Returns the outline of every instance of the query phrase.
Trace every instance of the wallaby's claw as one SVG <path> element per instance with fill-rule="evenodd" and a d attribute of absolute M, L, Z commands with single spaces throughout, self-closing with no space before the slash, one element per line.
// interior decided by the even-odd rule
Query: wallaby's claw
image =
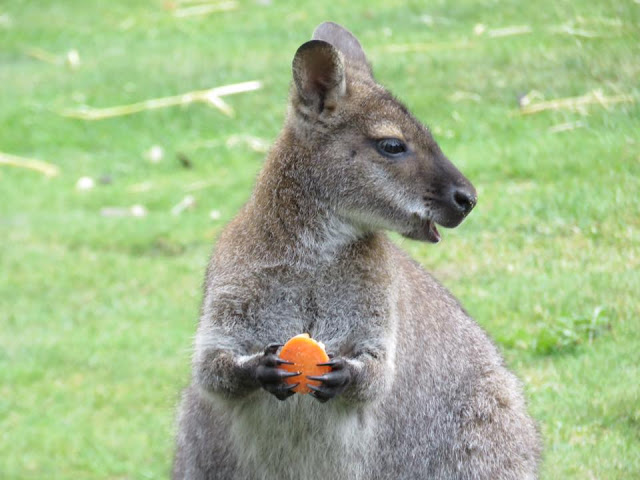
<path fill-rule="evenodd" d="M 298 383 L 294 384 L 280 385 L 270 392 L 279 400 L 284 401 L 296 392 L 291 391 L 300 384 Z"/>
<path fill-rule="evenodd" d="M 300 375 L 301 372 L 290 372 L 276 368 L 274 368 L 271 366 L 259 365 L 257 369 L 256 375 L 259 381 L 264 384 L 267 383 L 279 383 L 288 378 L 294 377 Z"/>
<path fill-rule="evenodd" d="M 277 343 L 271 343 L 265 348 L 264 353 L 266 355 L 275 354 L 279 348 L 283 346 L 283 344 Z"/>
<path fill-rule="evenodd" d="M 277 359 L 276 357 L 276 363 L 279 365 L 294 365 L 294 362 L 287 361 L 282 359 L 278 357 Z"/>
<path fill-rule="evenodd" d="M 312 390 L 311 395 L 318 400 L 323 403 L 336 396 L 342 393 L 351 382 L 352 378 L 351 372 L 347 367 L 346 361 L 340 357 L 336 357 L 325 363 L 317 364 L 320 366 L 330 366 L 332 370 L 324 375 L 314 376 L 307 376 L 308 379 L 321 382 L 321 386 L 307 384 L 308 388 Z"/>
<path fill-rule="evenodd" d="M 332 395 L 321 388 L 313 385 L 306 385 L 313 391 L 309 393 L 312 396 L 317 400 L 323 403 L 327 402 L 329 399 L 333 398 L 333 395 Z"/>
<path fill-rule="evenodd" d="M 294 363 L 279 358 L 276 354 L 282 344 L 278 343 L 272 343 L 265 348 L 263 356 L 259 360 L 255 372 L 255 377 L 259 384 L 268 392 L 272 394 L 280 400 L 285 400 L 296 392 L 291 391 L 299 384 L 292 384 L 284 383 L 286 379 L 298 376 L 302 372 L 291 372 L 278 368 L 280 365 L 291 365 Z"/>
<path fill-rule="evenodd" d="M 327 362 L 316 364 L 319 366 L 329 366 L 333 368 L 331 369 L 340 369 L 344 368 L 345 364 L 345 360 L 339 357 L 335 358 L 336 357 L 332 358 Z"/>
<path fill-rule="evenodd" d="M 264 355 L 262 362 L 261 360 L 261 364 L 262 364 L 269 367 L 277 367 L 281 365 L 293 365 L 293 363 L 288 361 L 286 361 L 278 357 L 274 354 Z"/>
<path fill-rule="evenodd" d="M 339 387 L 344 385 L 349 382 L 350 375 L 345 373 L 345 370 L 338 370 L 319 376 L 307 376 L 308 379 L 322 382 L 323 385 L 329 387 Z"/>

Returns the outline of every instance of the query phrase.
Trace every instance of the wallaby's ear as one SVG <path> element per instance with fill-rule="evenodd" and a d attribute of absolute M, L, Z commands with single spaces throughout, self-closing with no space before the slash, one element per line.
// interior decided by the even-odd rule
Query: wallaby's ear
<path fill-rule="evenodd" d="M 369 65 L 363 49 L 356 37 L 349 31 L 343 27 L 333 22 L 326 22 L 319 25 L 315 30 L 312 37 L 315 40 L 322 40 L 332 45 L 341 52 L 348 61 L 355 64 L 359 64 L 363 67 L 370 71 Z"/>
<path fill-rule="evenodd" d="M 318 114 L 326 109 L 330 111 L 336 107 L 339 100 L 346 92 L 346 85 L 345 72 L 342 54 L 327 42 L 319 40 L 311 40 L 302 45 L 297 51 L 294 57 L 292 66 L 294 82 L 302 102 L 309 107 L 313 106 Z"/>

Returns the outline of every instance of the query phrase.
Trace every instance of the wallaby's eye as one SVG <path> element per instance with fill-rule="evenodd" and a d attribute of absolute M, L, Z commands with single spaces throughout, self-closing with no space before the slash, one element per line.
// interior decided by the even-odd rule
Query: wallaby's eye
<path fill-rule="evenodd" d="M 384 139 L 378 140 L 376 145 L 379 152 L 384 155 L 390 157 L 397 157 L 401 155 L 407 151 L 407 148 L 405 144 L 402 140 L 395 138 L 386 138 Z"/>

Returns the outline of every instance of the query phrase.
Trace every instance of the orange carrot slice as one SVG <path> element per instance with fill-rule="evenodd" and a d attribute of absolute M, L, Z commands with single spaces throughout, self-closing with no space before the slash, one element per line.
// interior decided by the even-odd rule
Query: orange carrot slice
<path fill-rule="evenodd" d="M 327 366 L 319 366 L 316 364 L 328 362 L 329 358 L 324 349 L 324 345 L 311 338 L 307 333 L 292 337 L 282 348 L 279 354 L 279 358 L 295 363 L 292 365 L 282 365 L 278 367 L 291 372 L 301 372 L 301 375 L 294 377 L 285 379 L 286 383 L 291 384 L 300 383 L 293 391 L 300 394 L 307 394 L 311 392 L 307 385 L 312 385 L 319 386 L 321 382 L 307 379 L 307 376 L 314 376 L 326 374 L 331 371 L 331 367 Z"/>

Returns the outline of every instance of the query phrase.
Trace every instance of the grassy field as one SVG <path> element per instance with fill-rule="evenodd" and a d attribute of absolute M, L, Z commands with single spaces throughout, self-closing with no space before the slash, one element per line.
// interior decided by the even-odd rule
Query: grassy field
<path fill-rule="evenodd" d="M 510 365 L 526 383 L 531 412 L 539 422 L 545 445 L 542 479 L 640 479 L 640 103 L 640 4 L 636 1 L 448 1 L 322 2 L 238 1 L 232 11 L 198 14 L 187 1 L 75 1 L 43 2 L 8 0 L 0 4 L 0 152 L 57 164 L 60 174 L 52 178 L 35 171 L 0 164 L 0 479 L 116 479 L 167 478 L 172 454 L 174 412 L 180 389 L 188 382 L 191 343 L 197 319 L 204 268 L 216 236 L 248 196 L 264 155 L 262 145 L 273 141 L 283 120 L 292 55 L 319 22 L 330 19 L 344 24 L 360 37 L 379 81 L 396 93 L 433 131 L 443 150 L 479 188 L 479 206 L 459 229 L 443 232 L 444 241 L 436 246 L 398 240 L 460 298 L 469 311 L 498 342 Z M 60 112 L 82 106 L 107 107 L 250 80 L 262 81 L 261 90 L 225 97 L 234 117 L 201 103 L 94 121 L 66 118 Z M 587 95 L 596 103 L 521 116 L 518 104 Z M 170 211 L 189 194 L 196 205 L 176 216 Z M 75 184 L 84 175 L 95 179 L 95 188 L 80 191 Z M 143 205 L 146 216 L 124 215 L 132 205 Z M 150 161 L 149 150 L 162 148 L 162 159 Z M 106 216 L 103 208 L 124 208 Z"/>

